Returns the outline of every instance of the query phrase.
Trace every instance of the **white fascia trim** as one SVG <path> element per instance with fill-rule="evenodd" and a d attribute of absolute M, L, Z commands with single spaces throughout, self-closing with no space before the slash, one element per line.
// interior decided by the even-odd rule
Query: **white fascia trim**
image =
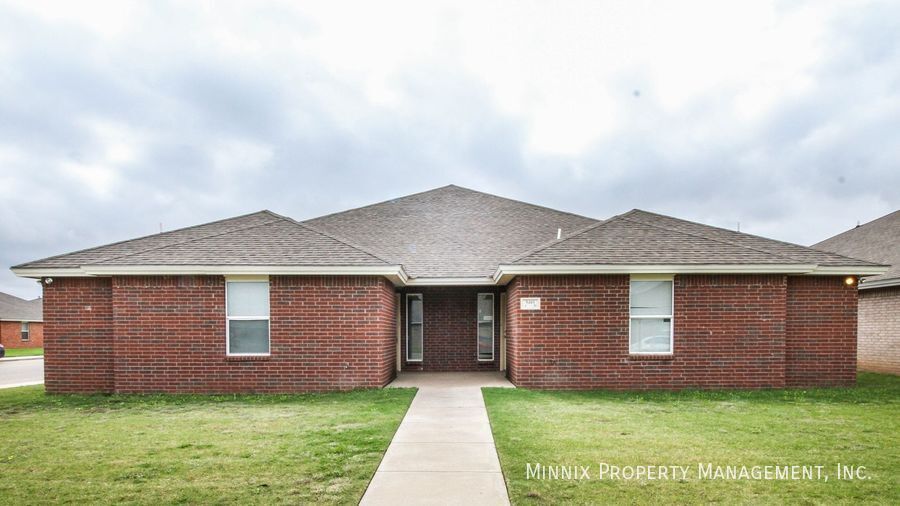
<path fill-rule="evenodd" d="M 900 286 L 900 278 L 891 278 L 887 279 L 872 281 L 863 280 L 859 285 L 860 290 L 880 288 L 890 287 L 895 286 Z"/>
<path fill-rule="evenodd" d="M 491 277 L 461 277 L 457 278 L 451 277 L 443 278 L 414 278 L 409 280 L 406 284 L 408 286 L 460 286 L 483 285 L 496 285 L 495 280 Z"/>
<path fill-rule="evenodd" d="M 401 265 L 373 266 L 233 266 L 211 265 L 168 265 L 146 266 L 108 266 L 86 265 L 78 268 L 56 269 L 12 269 L 15 274 L 22 277 L 38 278 L 47 277 L 74 277 L 128 275 L 294 275 L 370 275 L 386 277 L 397 285 L 404 285 L 409 279 Z"/>
<path fill-rule="evenodd" d="M 861 276 L 868 275 L 876 275 L 883 274 L 888 271 L 888 267 L 856 266 L 817 266 L 812 272 L 806 273 L 812 275 L 857 275 Z"/>
<path fill-rule="evenodd" d="M 12 268 L 11 271 L 17 276 L 25 278 L 32 278 L 39 279 L 45 277 L 82 277 L 89 276 L 81 268 L 75 267 L 77 268 L 40 268 L 36 269 L 24 268 Z"/>
<path fill-rule="evenodd" d="M 539 274 L 679 274 L 684 273 L 713 274 L 746 273 L 771 273 L 802 274 L 812 272 L 817 266 L 813 264 L 748 264 L 744 265 L 724 264 L 682 265 L 665 264 L 653 265 L 607 265 L 598 264 L 594 265 L 500 265 L 493 278 L 502 284 L 514 275 Z"/>

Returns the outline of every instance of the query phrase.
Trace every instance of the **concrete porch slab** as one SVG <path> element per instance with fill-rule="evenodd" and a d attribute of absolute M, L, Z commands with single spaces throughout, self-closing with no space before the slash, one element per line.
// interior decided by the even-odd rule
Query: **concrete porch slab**
<path fill-rule="evenodd" d="M 387 386 L 389 388 L 393 387 L 398 388 L 438 388 L 445 389 L 452 388 L 471 388 L 492 387 L 515 388 L 506 378 L 503 371 L 491 371 L 489 372 L 401 372 L 394 381 Z"/>

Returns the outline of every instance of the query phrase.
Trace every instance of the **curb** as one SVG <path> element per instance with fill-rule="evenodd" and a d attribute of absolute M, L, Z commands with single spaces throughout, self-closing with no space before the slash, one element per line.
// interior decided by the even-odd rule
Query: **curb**
<path fill-rule="evenodd" d="M 0 363 L 10 361 L 10 362 L 14 361 L 35 360 L 43 360 L 44 356 L 39 356 L 17 357 L 0 358 Z"/>

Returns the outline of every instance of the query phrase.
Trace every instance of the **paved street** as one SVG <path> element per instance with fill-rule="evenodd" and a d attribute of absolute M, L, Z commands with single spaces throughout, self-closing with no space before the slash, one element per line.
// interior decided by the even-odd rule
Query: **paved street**
<path fill-rule="evenodd" d="M 14 361 L 4 360 L 0 360 L 0 388 L 7 388 L 24 384 L 28 384 L 43 383 L 43 368 L 44 360 L 43 358 L 34 360 L 18 360 Z"/>

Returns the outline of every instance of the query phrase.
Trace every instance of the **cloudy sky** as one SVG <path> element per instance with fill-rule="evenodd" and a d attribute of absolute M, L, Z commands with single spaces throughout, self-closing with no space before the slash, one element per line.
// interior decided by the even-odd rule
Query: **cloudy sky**
<path fill-rule="evenodd" d="M 30 1 L 0 3 L 0 290 L 31 298 L 40 294 L 37 283 L 16 278 L 6 268 L 20 262 L 123 239 L 267 208 L 301 219 L 452 183 L 600 218 L 639 208 L 749 232 L 808 245 L 900 207 L 900 10 L 896 2 L 593 2 L 368 2 L 274 3 L 81 1 L 52 4 Z"/>

